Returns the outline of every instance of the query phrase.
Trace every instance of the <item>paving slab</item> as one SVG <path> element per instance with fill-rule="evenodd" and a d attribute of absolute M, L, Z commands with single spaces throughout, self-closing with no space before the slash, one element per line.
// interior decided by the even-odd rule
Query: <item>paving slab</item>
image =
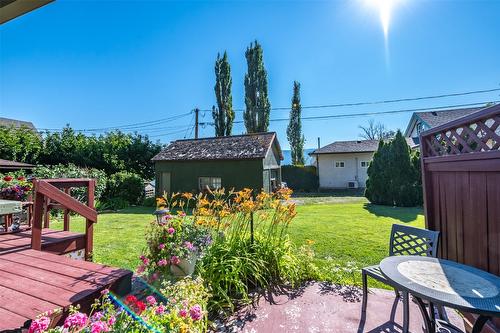
<path fill-rule="evenodd" d="M 250 332 L 254 333 L 289 332 L 306 332 L 315 333 L 324 332 L 349 333 L 356 332 L 385 333 L 402 332 L 402 300 L 396 300 L 394 290 L 370 289 L 366 319 L 362 320 L 361 311 L 361 301 L 362 291 L 356 287 L 344 287 L 327 283 L 310 283 L 296 290 L 281 292 L 276 292 L 261 298 L 252 306 L 248 306 L 238 311 L 236 315 L 229 319 L 218 331 L 223 332 Z M 410 332 L 423 332 L 423 321 L 419 310 L 416 304 L 410 301 Z M 464 329 L 463 319 L 453 310 L 446 309 L 446 312 L 451 322 L 459 328 Z"/>

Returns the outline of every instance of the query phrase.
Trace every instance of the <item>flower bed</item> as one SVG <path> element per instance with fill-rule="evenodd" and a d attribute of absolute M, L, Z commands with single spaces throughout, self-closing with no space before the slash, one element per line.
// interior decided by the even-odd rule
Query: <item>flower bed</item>
<path fill-rule="evenodd" d="M 145 279 L 157 293 L 141 299 L 130 295 L 120 305 L 113 304 L 113 297 L 107 294 L 93 306 L 93 311 L 88 317 L 73 309 L 66 325 L 52 330 L 39 330 L 47 324 L 47 317 L 41 317 L 34 323 L 31 332 L 144 332 L 148 331 L 169 332 L 207 332 L 209 318 L 220 316 L 222 311 L 228 314 L 239 305 L 252 301 L 249 294 L 279 284 L 295 285 L 316 276 L 317 270 L 312 263 L 313 253 L 308 246 L 298 249 L 289 240 L 287 230 L 296 214 L 295 205 L 289 202 L 291 191 L 283 190 L 273 194 L 262 193 L 255 195 L 248 189 L 236 192 L 227 192 L 219 190 L 195 196 L 189 193 L 175 194 L 157 199 L 158 218 L 149 225 L 146 235 L 146 245 L 137 273 Z"/>
<path fill-rule="evenodd" d="M 32 186 L 31 182 L 27 180 L 24 176 L 20 176 L 4 175 L 0 180 L 0 199 L 9 200 L 25 201 L 32 190 Z"/>

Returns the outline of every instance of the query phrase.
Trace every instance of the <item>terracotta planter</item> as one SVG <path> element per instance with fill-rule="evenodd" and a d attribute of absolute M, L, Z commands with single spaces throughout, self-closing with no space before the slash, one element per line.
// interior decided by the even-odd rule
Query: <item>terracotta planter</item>
<path fill-rule="evenodd" d="M 181 259 L 179 264 L 177 265 L 172 265 L 170 266 L 170 270 L 173 276 L 176 277 L 183 277 L 191 275 L 194 273 L 196 262 L 198 258 L 198 254 L 192 254 L 189 258 L 185 259 Z"/>

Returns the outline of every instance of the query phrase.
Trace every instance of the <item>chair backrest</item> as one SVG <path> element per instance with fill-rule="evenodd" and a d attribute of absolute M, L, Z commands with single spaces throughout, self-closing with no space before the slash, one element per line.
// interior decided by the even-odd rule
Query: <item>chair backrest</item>
<path fill-rule="evenodd" d="M 439 236 L 439 232 L 397 224 L 393 224 L 391 233 L 389 251 L 389 256 L 402 255 L 408 255 L 425 256 L 436 257 L 437 255 Z"/>

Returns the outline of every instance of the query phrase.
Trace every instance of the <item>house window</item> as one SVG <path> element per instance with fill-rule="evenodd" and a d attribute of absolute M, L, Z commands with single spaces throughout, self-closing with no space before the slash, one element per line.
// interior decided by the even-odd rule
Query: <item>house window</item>
<path fill-rule="evenodd" d="M 361 161 L 360 163 L 362 168 L 369 168 L 367 167 L 371 164 L 370 163 L 369 161 Z"/>
<path fill-rule="evenodd" d="M 199 190 L 202 191 L 209 189 L 211 190 L 218 189 L 222 187 L 221 184 L 222 184 L 221 179 L 220 177 L 199 177 Z"/>
<path fill-rule="evenodd" d="M 344 168 L 345 166 L 345 162 L 343 161 L 335 161 L 335 167 L 338 168 Z"/>

